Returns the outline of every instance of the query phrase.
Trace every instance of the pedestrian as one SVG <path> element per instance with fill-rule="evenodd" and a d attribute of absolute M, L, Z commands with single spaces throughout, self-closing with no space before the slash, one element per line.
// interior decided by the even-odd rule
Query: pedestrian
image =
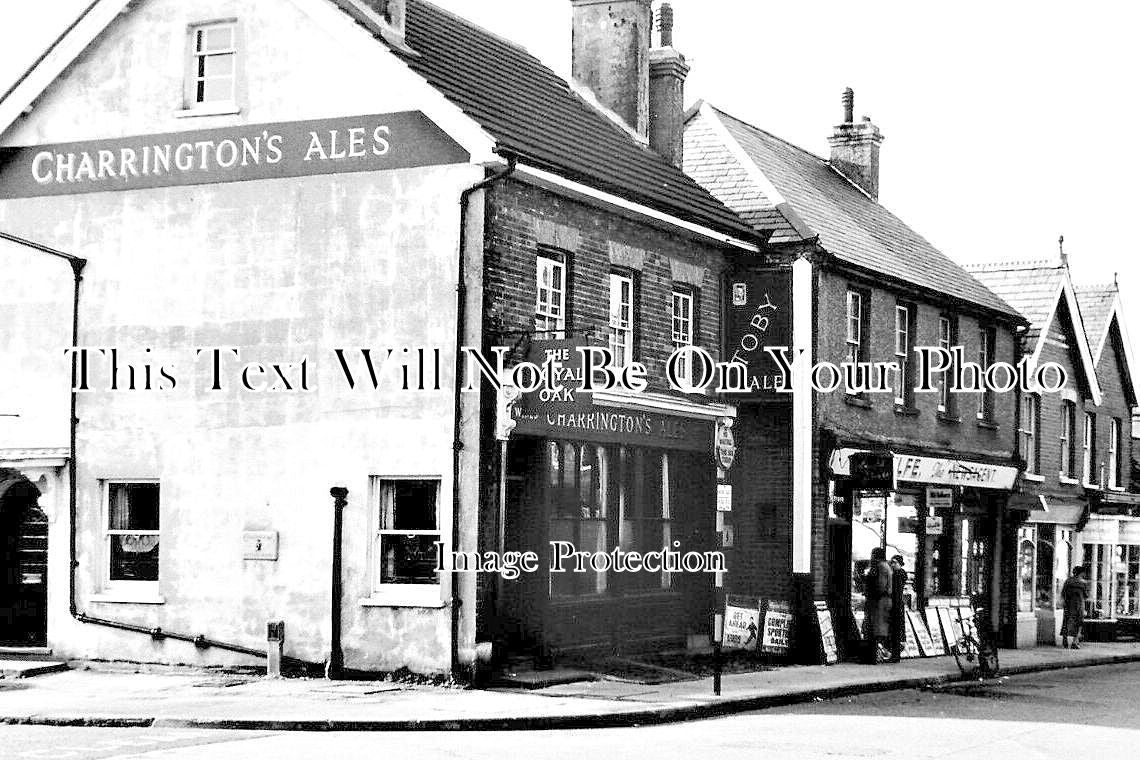
<path fill-rule="evenodd" d="M 892 570 L 886 559 L 885 549 L 876 546 L 871 552 L 871 562 L 864 576 L 865 602 L 864 637 L 866 643 L 868 661 L 872 664 L 876 664 L 884 660 L 887 653 L 886 645 L 888 640 L 892 593 Z"/>
<path fill-rule="evenodd" d="M 890 650 L 890 662 L 900 662 L 906 638 L 906 612 L 905 589 L 908 578 L 908 574 L 904 566 L 905 561 L 902 555 L 896 555 L 890 560 L 891 574 L 891 608 L 889 626 Z"/>
<path fill-rule="evenodd" d="M 1072 569 L 1071 575 L 1063 585 L 1061 593 L 1063 605 L 1063 617 L 1061 633 L 1063 648 L 1080 649 L 1079 641 L 1084 618 L 1085 605 L 1089 592 L 1087 582 L 1084 578 L 1084 567 L 1077 566 Z M 1069 637 L 1073 639 L 1070 647 Z"/>

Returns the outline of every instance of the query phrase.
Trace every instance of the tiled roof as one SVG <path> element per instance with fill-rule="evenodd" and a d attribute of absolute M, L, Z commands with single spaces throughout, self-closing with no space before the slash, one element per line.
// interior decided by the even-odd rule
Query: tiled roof
<path fill-rule="evenodd" d="M 1094 351 L 1100 344 L 1109 327 L 1109 322 L 1115 300 L 1118 294 L 1117 287 L 1113 284 L 1106 285 L 1093 285 L 1077 287 L 1076 292 L 1077 298 L 1089 343 Z"/>
<path fill-rule="evenodd" d="M 405 43 L 419 55 L 404 57 L 407 64 L 497 140 L 499 150 L 515 154 L 525 163 L 661 211 L 681 219 L 748 240 L 756 239 L 756 231 L 670 162 L 634 138 L 576 92 L 567 83 L 528 51 L 424 0 L 407 0 Z M 375 34 L 380 31 L 348 1 L 336 0 L 343 10 Z M 364 0 L 375 9 L 378 0 Z"/>
<path fill-rule="evenodd" d="M 1058 293 L 1065 271 L 1061 265 L 1046 261 L 1027 261 L 969 265 L 965 267 L 971 274 L 1022 314 L 1031 323 L 1027 336 L 1032 346 L 1035 342 L 1054 310 Z"/>
<path fill-rule="evenodd" d="M 898 218 L 831 167 L 826 160 L 716 109 L 716 113 L 729 133 L 810 230 L 818 233 L 820 244 L 839 260 L 939 293 L 946 293 L 954 297 L 1016 318 L 1019 313 L 937 249 Z M 697 126 L 690 120 L 690 128 Z"/>

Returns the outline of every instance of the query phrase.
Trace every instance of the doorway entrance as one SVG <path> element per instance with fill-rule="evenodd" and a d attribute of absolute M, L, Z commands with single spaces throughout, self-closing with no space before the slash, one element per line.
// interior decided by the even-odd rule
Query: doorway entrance
<path fill-rule="evenodd" d="M 44 646 L 46 642 L 47 604 L 47 556 L 48 522 L 45 514 L 38 505 L 39 489 L 15 470 L 0 469 L 0 645 L 17 646 Z"/>

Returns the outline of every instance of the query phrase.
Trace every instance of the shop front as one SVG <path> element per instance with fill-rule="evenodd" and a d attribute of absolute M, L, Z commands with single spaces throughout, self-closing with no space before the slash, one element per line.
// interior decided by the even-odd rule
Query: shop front
<path fill-rule="evenodd" d="M 996 571 L 1000 568 L 1002 524 L 1005 517 L 1006 504 L 1018 472 L 1017 468 L 999 464 L 851 448 L 836 448 L 830 458 L 828 527 L 830 600 L 837 612 L 850 612 L 846 624 L 849 654 L 857 651 L 865 604 L 863 579 L 874 547 L 884 547 L 888 559 L 901 554 L 909 580 L 903 596 L 909 608 L 922 611 L 930 601 L 942 597 L 970 597 L 974 606 L 997 610 L 1000 601 Z"/>
<path fill-rule="evenodd" d="M 1018 528 L 1016 582 L 1017 618 L 1017 646 L 1056 645 L 1059 640 L 1063 614 L 1062 587 L 1078 557 L 1075 548 L 1075 532 L 1087 513 L 1087 502 L 1074 498 L 1039 495 L 1033 496 L 1026 522 Z"/>
<path fill-rule="evenodd" d="M 1089 593 L 1086 611 L 1086 634 L 1090 639 L 1113 640 L 1122 636 L 1140 634 L 1140 513 L 1140 494 L 1111 493 L 1098 498 L 1093 513 L 1075 539 L 1079 547 L 1076 557 L 1085 569 L 1089 587 Z"/>
<path fill-rule="evenodd" d="M 715 575 L 707 563 L 717 561 L 717 466 L 714 454 L 717 433 L 736 412 L 724 404 L 702 404 L 651 393 L 625 394 L 579 394 L 574 400 L 546 401 L 525 397 L 508 410 L 513 425 L 500 425 L 500 552 L 534 552 L 539 558 L 534 572 L 520 572 L 517 578 L 499 577 L 486 629 L 510 653 L 546 657 L 573 650 L 646 648 L 708 641 L 712 619 Z"/>

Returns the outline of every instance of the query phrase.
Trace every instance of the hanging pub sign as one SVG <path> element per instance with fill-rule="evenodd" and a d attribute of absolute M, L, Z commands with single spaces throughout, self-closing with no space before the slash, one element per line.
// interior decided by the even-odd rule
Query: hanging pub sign
<path fill-rule="evenodd" d="M 762 636 L 760 644 L 761 651 L 769 654 L 786 655 L 789 650 L 789 639 L 792 617 L 789 603 L 776 600 L 766 600 L 763 621 Z"/>
<path fill-rule="evenodd" d="M 738 362 L 745 367 L 742 385 L 749 391 L 726 394 L 731 401 L 791 399 L 791 393 L 781 392 L 783 377 L 775 360 L 765 351 L 766 347 L 791 349 L 792 343 L 792 275 L 790 269 L 742 269 L 730 275 L 730 302 L 726 311 L 726 345 L 723 354 L 727 361 Z"/>
<path fill-rule="evenodd" d="M 240 125 L 204 130 L 0 149 L 0 198 L 30 197 L 220 183 L 325 174 L 388 170 L 469 162 L 470 156 L 464 149 L 420 111 L 293 122 Z"/>

